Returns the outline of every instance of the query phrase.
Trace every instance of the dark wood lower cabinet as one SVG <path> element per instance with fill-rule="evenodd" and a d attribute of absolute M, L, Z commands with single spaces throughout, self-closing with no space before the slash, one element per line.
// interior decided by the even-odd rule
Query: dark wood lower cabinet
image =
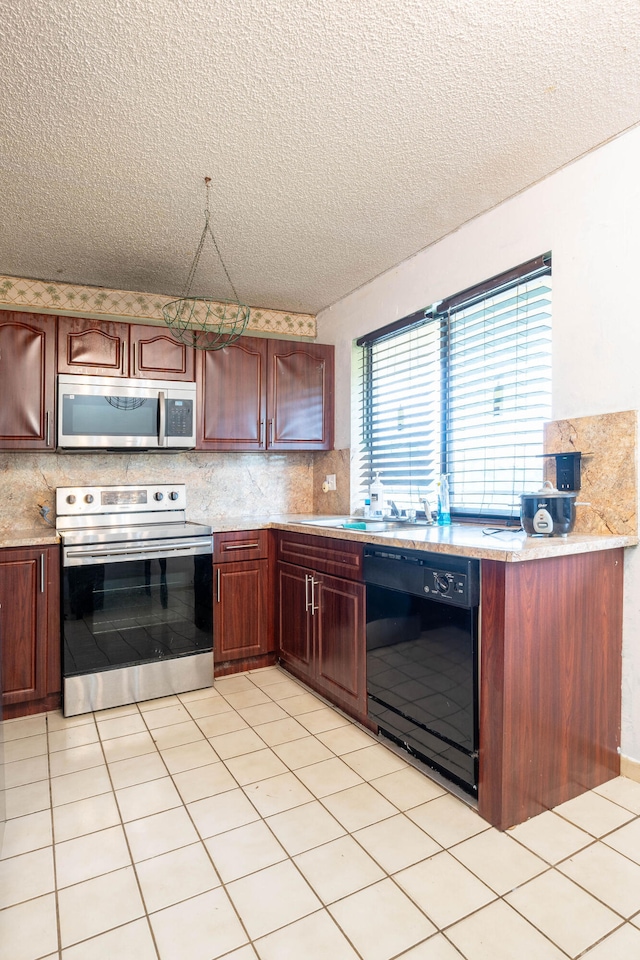
<path fill-rule="evenodd" d="M 270 536 L 267 530 L 215 534 L 214 542 L 214 673 L 216 677 L 274 664 L 276 659 L 273 636 L 273 592 L 269 550 Z"/>
<path fill-rule="evenodd" d="M 60 664 L 59 567 L 59 548 L 47 546 L 0 550 L 0 641 L 2 680 L 2 711 L 4 719 L 32 714 L 60 706 L 61 677 Z"/>
<path fill-rule="evenodd" d="M 260 658 L 268 657 L 271 648 L 268 611 L 270 606 L 268 592 L 269 583 L 268 560 L 250 560 L 222 564 L 216 567 L 216 601 L 214 605 L 214 669 L 216 677 L 265 664 L 259 663 Z M 272 655 L 268 662 L 274 663 L 276 657 Z"/>
<path fill-rule="evenodd" d="M 500 830 L 521 822 L 578 795 L 618 775 L 621 711 L 621 656 L 623 577 L 623 549 L 512 563 L 482 560 L 480 703 L 479 813 Z"/>
<path fill-rule="evenodd" d="M 282 664 L 292 673 L 356 718 L 366 718 L 365 641 L 365 589 L 363 584 L 280 562 L 277 569 L 279 614 L 278 622 L 279 655 Z"/>

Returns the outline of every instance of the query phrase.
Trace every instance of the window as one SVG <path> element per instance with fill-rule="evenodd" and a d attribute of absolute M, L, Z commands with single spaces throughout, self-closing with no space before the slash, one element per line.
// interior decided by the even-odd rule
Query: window
<path fill-rule="evenodd" d="M 539 487 L 542 475 L 543 423 L 551 417 L 551 256 L 543 256 L 356 341 L 360 351 L 361 411 L 361 483 L 363 495 L 378 471 L 387 495 L 399 508 L 418 507 L 420 498 L 428 497 L 433 507 L 439 474 L 449 474 L 452 515 L 506 519 L 519 516 L 519 494 Z"/>

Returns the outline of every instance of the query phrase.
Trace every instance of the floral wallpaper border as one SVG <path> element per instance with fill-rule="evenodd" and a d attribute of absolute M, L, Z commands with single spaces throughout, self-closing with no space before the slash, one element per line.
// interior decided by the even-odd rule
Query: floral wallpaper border
<path fill-rule="evenodd" d="M 162 306 L 174 298 L 152 294 L 22 278 L 0 275 L 0 310 L 15 309 L 22 310 L 27 309 L 39 312 L 112 319 L 133 320 L 164 324 Z M 316 316 L 251 307 L 247 331 L 315 338 L 317 334 Z"/>

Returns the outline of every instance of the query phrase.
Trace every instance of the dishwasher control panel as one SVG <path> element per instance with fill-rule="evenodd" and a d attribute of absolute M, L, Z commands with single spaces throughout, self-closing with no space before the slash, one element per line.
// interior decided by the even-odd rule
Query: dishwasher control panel
<path fill-rule="evenodd" d="M 467 574 L 462 572 L 452 572 L 426 566 L 424 566 L 424 583 L 423 590 L 426 595 L 438 600 L 446 599 L 454 603 L 458 602 L 467 607 L 469 596 L 469 582 Z"/>
<path fill-rule="evenodd" d="M 479 562 L 474 559 L 449 555 L 440 555 L 432 552 L 381 547 L 368 545 L 364 548 L 363 579 L 367 583 L 414 596 L 422 596 L 434 601 L 466 608 L 470 608 L 479 605 L 479 585 L 480 579 Z"/>

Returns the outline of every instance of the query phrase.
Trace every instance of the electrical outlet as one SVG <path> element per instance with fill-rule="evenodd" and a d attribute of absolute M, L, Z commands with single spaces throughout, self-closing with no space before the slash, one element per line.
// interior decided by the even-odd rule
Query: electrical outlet
<path fill-rule="evenodd" d="M 326 479 L 325 481 L 327 485 L 327 491 L 336 491 L 336 475 L 334 474 L 332 475 L 326 475 Z"/>

